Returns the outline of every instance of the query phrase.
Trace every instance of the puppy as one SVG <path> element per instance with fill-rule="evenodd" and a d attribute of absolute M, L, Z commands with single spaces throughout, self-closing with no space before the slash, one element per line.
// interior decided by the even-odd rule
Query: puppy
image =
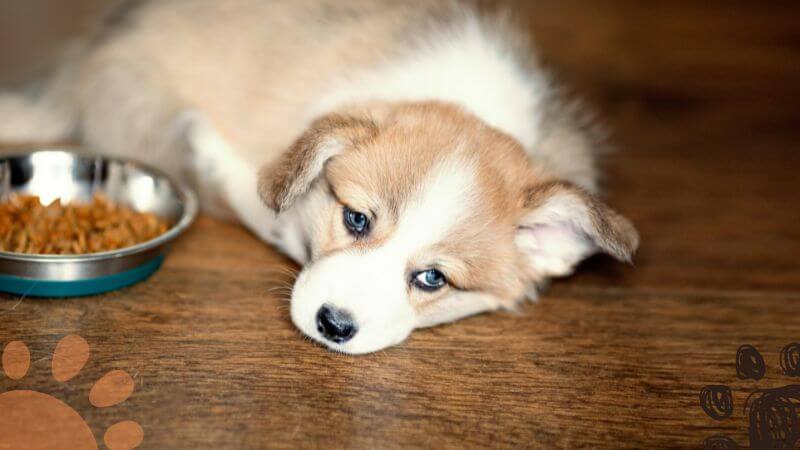
<path fill-rule="evenodd" d="M 331 349 L 354 354 L 371 352 L 402 342 L 414 328 L 433 326 L 485 311 L 514 307 L 522 298 L 533 298 L 548 278 L 569 275 L 580 261 L 599 251 L 628 262 L 639 244 L 633 225 L 594 196 L 597 188 L 596 158 L 602 142 L 581 108 L 560 98 L 556 88 L 532 58 L 526 39 L 501 18 L 483 17 L 469 6 L 446 0 L 169 0 L 133 3 L 68 58 L 38 93 L 0 93 L 0 140 L 47 140 L 77 137 L 90 149 L 142 160 L 195 183 L 207 212 L 238 219 L 264 241 L 272 244 L 303 265 L 292 292 L 291 319 L 302 332 Z"/>

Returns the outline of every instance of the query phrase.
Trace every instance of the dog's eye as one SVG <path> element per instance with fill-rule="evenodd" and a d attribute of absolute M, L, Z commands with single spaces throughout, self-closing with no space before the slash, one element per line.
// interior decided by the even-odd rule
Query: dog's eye
<path fill-rule="evenodd" d="M 365 214 L 351 210 L 344 206 L 344 213 L 343 217 L 345 226 L 351 234 L 358 236 L 362 236 L 368 231 L 369 225 L 369 219 Z"/>
<path fill-rule="evenodd" d="M 447 284 L 447 280 L 445 276 L 441 271 L 434 269 L 430 269 L 424 271 L 418 272 L 413 275 L 412 281 L 415 286 L 423 290 L 432 292 L 442 288 Z"/>

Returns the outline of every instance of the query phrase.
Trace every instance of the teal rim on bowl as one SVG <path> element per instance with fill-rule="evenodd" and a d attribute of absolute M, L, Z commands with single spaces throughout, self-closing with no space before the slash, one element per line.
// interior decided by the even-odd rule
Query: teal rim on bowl
<path fill-rule="evenodd" d="M 5 252 L 0 251 L 0 291 L 18 295 L 42 297 L 68 297 L 92 295 L 114 290 L 142 281 L 154 273 L 161 265 L 172 241 L 190 226 L 198 213 L 198 203 L 195 195 L 189 188 L 156 169 L 129 160 L 89 153 L 78 149 L 58 148 L 41 149 L 0 155 L 0 201 L 12 193 L 38 195 L 45 204 L 58 197 L 65 203 L 75 201 L 89 201 L 95 193 L 101 193 L 113 202 L 141 212 L 150 212 L 170 221 L 171 227 L 167 232 L 149 241 L 114 251 L 76 255 L 46 255 Z"/>

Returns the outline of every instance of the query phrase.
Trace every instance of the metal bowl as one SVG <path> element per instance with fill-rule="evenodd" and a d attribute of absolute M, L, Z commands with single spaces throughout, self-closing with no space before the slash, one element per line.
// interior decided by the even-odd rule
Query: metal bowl
<path fill-rule="evenodd" d="M 146 279 L 160 267 L 171 241 L 186 230 L 197 215 L 198 203 L 195 194 L 183 184 L 169 178 L 159 171 L 136 162 L 89 153 L 79 150 L 60 148 L 49 148 L 18 153 L 0 154 L 0 201 L 12 193 L 38 195 L 44 204 L 59 197 L 65 203 L 75 201 L 89 201 L 95 193 L 100 192 L 113 202 L 140 212 L 151 212 L 169 221 L 172 225 L 168 231 L 152 240 L 118 250 L 80 255 L 46 255 L 0 252 L 0 291 L 28 296 L 49 297 L 85 296 L 118 289 Z"/>

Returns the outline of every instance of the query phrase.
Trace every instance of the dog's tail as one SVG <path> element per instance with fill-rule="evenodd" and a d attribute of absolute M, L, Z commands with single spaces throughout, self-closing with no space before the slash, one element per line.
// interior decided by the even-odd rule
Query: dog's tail
<path fill-rule="evenodd" d="M 38 144 L 62 142 L 71 138 L 77 133 L 77 109 L 73 97 L 76 65 L 73 54 L 65 58 L 52 73 L 41 79 L 28 83 L 20 89 L 0 89 L 0 144 Z"/>

